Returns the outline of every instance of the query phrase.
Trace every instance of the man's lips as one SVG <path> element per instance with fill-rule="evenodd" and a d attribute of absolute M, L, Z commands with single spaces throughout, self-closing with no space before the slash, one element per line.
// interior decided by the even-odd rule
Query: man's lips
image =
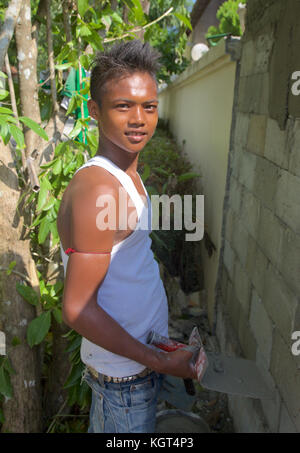
<path fill-rule="evenodd" d="M 134 142 L 138 142 L 142 141 L 147 134 L 146 132 L 142 131 L 128 131 L 124 133 L 128 138 L 130 141 Z"/>

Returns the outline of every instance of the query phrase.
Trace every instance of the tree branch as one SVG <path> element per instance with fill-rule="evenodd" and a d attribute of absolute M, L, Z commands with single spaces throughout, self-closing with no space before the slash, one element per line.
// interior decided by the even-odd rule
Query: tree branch
<path fill-rule="evenodd" d="M 114 38 L 108 38 L 104 39 L 103 43 L 110 42 L 117 40 L 122 39 L 126 37 L 131 35 L 132 33 L 136 33 L 141 31 L 160 21 L 165 17 L 171 13 L 173 11 L 174 7 L 171 7 L 162 15 L 158 18 L 142 27 L 136 27 L 128 31 L 128 32 L 121 36 Z"/>

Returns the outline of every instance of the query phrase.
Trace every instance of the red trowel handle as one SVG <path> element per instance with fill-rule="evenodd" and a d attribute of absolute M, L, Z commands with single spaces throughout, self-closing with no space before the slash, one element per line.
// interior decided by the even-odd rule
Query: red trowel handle
<path fill-rule="evenodd" d="M 161 349 L 167 352 L 171 352 L 182 348 L 186 349 L 187 345 L 184 344 L 160 335 L 153 331 L 151 331 L 147 339 L 147 344 L 152 344 Z M 195 395 L 195 388 L 192 379 L 184 379 L 183 378 L 186 391 L 189 395 Z"/>

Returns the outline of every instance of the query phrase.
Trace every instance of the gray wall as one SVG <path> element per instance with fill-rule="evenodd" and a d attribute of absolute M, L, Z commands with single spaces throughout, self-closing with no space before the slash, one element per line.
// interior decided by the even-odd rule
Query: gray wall
<path fill-rule="evenodd" d="M 300 331 L 300 127 L 300 97 L 292 94 L 292 72 L 300 70 L 300 3 L 292 0 L 248 0 L 246 30 L 242 40 L 242 53 L 237 75 L 226 191 L 224 203 L 222 246 L 217 287 L 216 331 L 223 351 L 239 354 L 256 362 L 269 385 L 274 390 L 275 400 L 257 400 L 239 397 L 229 397 L 229 404 L 237 430 L 241 432 L 300 432 L 300 355 L 296 356 L 291 353 L 291 335 L 293 331 Z"/>

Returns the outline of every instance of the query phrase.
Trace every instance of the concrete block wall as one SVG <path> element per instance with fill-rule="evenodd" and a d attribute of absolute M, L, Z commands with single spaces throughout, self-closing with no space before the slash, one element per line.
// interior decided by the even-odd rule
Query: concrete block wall
<path fill-rule="evenodd" d="M 282 0 L 269 3 L 268 7 L 259 0 L 249 0 L 245 34 L 242 40 L 242 53 L 237 75 L 230 148 L 222 233 L 222 247 L 217 286 L 216 331 L 223 352 L 240 355 L 255 361 L 266 381 L 275 394 L 273 400 L 257 400 L 241 397 L 229 397 L 229 405 L 238 432 L 300 432 L 300 357 L 291 354 L 292 332 L 300 330 L 300 116 L 290 114 L 286 105 L 287 114 L 284 124 L 280 122 L 270 107 L 275 105 L 274 100 L 276 93 L 272 79 L 274 64 L 272 55 L 280 55 L 278 48 L 278 30 L 284 34 L 280 37 L 289 41 L 281 22 L 285 20 L 283 13 L 291 4 Z M 299 16 L 289 13 L 290 27 L 300 24 Z M 290 84 L 286 83 L 282 88 L 287 91 L 284 100 L 289 98 Z M 299 42 L 290 42 L 296 54 Z M 259 28 L 255 21 L 260 10 Z M 300 65 L 290 69 L 300 71 Z"/>

